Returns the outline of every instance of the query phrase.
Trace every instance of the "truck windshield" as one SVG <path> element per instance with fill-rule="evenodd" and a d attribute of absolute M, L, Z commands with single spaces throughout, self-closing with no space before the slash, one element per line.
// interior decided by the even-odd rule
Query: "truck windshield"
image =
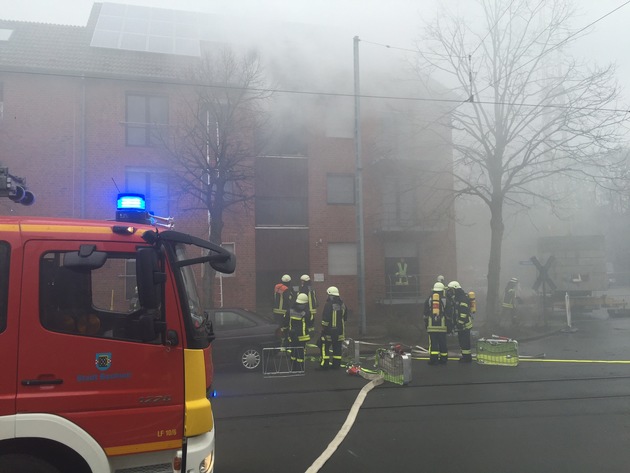
<path fill-rule="evenodd" d="M 182 296 L 186 298 L 184 306 L 188 308 L 188 313 L 183 316 L 189 318 L 191 324 L 186 324 L 187 330 L 192 331 L 189 335 L 189 340 L 193 341 L 197 348 L 204 348 L 209 345 L 212 339 L 212 330 L 203 309 L 199 295 L 198 288 L 198 280 L 191 265 L 186 265 L 179 268 L 183 285 L 185 292 Z M 177 261 L 184 261 L 188 259 L 186 252 L 185 244 L 175 244 L 175 255 Z"/>

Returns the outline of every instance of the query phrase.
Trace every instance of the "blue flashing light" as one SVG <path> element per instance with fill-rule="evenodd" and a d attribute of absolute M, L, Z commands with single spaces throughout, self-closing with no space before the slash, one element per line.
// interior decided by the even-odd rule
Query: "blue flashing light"
<path fill-rule="evenodd" d="M 144 194 L 126 193 L 122 193 L 118 194 L 117 205 L 117 210 L 127 210 L 146 211 L 146 202 Z"/>

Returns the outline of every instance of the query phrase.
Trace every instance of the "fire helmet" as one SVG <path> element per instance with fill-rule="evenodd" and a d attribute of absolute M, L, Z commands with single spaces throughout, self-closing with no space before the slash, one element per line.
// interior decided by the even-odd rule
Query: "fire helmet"
<path fill-rule="evenodd" d="M 299 293 L 296 298 L 295 302 L 298 304 L 307 304 L 308 302 L 308 298 L 307 294 L 303 293 Z"/>
<path fill-rule="evenodd" d="M 300 280 L 306 282 L 310 281 L 310 276 L 307 274 L 303 274 L 305 275 L 302 275 L 300 279 L 302 279 Z"/>
<path fill-rule="evenodd" d="M 339 292 L 338 288 L 334 286 L 330 286 L 327 290 L 327 294 L 333 296 L 339 296 Z"/>
<path fill-rule="evenodd" d="M 287 274 L 286 274 L 282 276 L 281 281 L 287 283 L 285 282 L 289 282 L 291 281 L 291 277 Z"/>
<path fill-rule="evenodd" d="M 444 284 L 440 282 L 436 282 L 434 285 L 433 290 L 435 292 L 443 292 L 445 288 Z"/>
<path fill-rule="evenodd" d="M 448 283 L 448 287 L 450 288 L 457 289 L 461 289 L 461 286 L 459 282 L 455 281 L 452 281 Z"/>

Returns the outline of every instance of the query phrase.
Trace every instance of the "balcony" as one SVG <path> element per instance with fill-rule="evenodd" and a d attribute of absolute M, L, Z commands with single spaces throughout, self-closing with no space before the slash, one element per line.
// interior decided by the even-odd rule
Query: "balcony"
<path fill-rule="evenodd" d="M 419 275 L 409 275 L 403 278 L 393 275 L 389 275 L 386 283 L 385 290 L 385 294 L 383 298 L 376 301 L 378 304 L 387 305 L 420 304 L 424 303 L 426 296 L 421 290 L 419 282 Z"/>

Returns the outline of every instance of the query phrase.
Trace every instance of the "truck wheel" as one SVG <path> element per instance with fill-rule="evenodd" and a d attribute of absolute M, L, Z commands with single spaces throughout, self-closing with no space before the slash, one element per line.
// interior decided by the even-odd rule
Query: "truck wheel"
<path fill-rule="evenodd" d="M 16 454 L 8 454 L 0 456 L 0 473 L 61 473 L 60 470 L 47 462 L 31 455 L 15 453 Z"/>
<path fill-rule="evenodd" d="M 247 347 L 241 351 L 241 355 L 240 359 L 241 363 L 241 368 L 246 371 L 252 371 L 256 370 L 260 367 L 262 360 L 262 351 L 257 347 Z"/>

